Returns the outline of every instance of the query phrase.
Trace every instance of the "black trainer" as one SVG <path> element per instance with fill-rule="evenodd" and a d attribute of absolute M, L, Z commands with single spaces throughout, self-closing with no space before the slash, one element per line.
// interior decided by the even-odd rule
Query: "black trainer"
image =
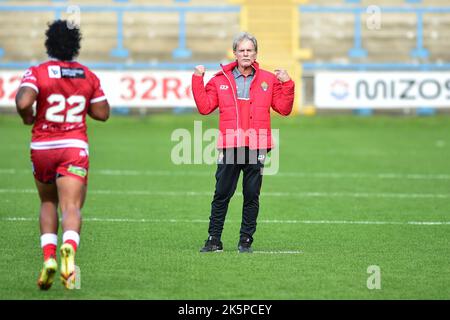
<path fill-rule="evenodd" d="M 199 251 L 203 253 L 210 252 L 221 252 L 223 251 L 223 247 L 222 243 L 219 238 L 213 236 L 209 236 L 207 240 L 205 242 L 205 246 Z"/>
<path fill-rule="evenodd" d="M 246 237 L 242 237 L 239 242 L 238 245 L 238 249 L 239 253 L 252 253 L 253 251 L 253 249 L 251 247 L 252 241 L 250 238 Z"/>

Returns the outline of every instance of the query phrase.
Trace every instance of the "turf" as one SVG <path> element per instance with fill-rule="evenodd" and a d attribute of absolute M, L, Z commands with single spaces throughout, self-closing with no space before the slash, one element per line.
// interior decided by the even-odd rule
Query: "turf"
<path fill-rule="evenodd" d="M 210 205 L 214 184 L 215 165 L 199 164 L 174 165 L 171 160 L 171 150 L 178 143 L 171 141 L 171 133 L 179 127 L 194 131 L 194 121 L 203 120 L 203 130 L 217 126 L 216 116 L 158 114 L 144 117 L 113 116 L 106 124 L 89 121 L 90 151 L 91 163 L 88 198 L 83 211 L 84 221 L 77 263 L 81 269 L 81 290 L 66 291 L 58 281 L 48 292 L 39 292 L 36 283 L 42 260 L 39 244 L 38 205 L 29 158 L 30 127 L 22 126 L 17 116 L 0 115 L 0 299 L 450 299 L 450 120 L 449 116 L 417 117 L 382 117 L 333 116 L 273 118 L 273 127 L 280 129 L 280 169 L 277 175 L 264 177 L 259 216 L 253 255 L 239 255 L 237 249 L 242 206 L 241 185 L 231 201 L 223 235 L 224 253 L 202 255 L 198 252 L 206 238 Z M 381 289 L 367 289 L 370 265 L 379 266 L 381 271 Z"/>

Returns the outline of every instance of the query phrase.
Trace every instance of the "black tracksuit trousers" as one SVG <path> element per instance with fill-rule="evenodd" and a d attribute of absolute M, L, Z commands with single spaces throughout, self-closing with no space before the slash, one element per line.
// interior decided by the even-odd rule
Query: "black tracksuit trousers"
<path fill-rule="evenodd" d="M 241 148 L 224 149 L 220 151 L 217 169 L 215 176 L 216 182 L 214 197 L 211 206 L 211 212 L 208 235 L 220 238 L 222 233 L 229 202 L 235 192 L 241 171 L 243 171 L 243 201 L 242 220 L 240 232 L 240 238 L 246 237 L 253 241 L 253 235 L 256 230 L 256 222 L 259 210 L 259 198 L 262 181 L 262 170 L 264 166 L 264 161 L 267 154 L 267 150 L 251 150 L 247 147 Z"/>

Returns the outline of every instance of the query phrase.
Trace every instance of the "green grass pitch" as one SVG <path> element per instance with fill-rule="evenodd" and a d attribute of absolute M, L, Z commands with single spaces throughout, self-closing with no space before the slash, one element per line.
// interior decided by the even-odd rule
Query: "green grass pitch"
<path fill-rule="evenodd" d="M 273 127 L 280 129 L 280 169 L 278 175 L 264 177 L 253 256 L 237 254 L 242 201 L 240 185 L 231 201 L 223 235 L 224 253 L 202 254 L 198 252 L 207 236 L 208 219 L 214 186 L 215 165 L 176 165 L 171 162 L 171 150 L 177 144 L 170 139 L 173 129 L 184 128 L 193 131 L 195 120 L 202 120 L 204 129 L 217 127 L 217 116 L 204 117 L 195 114 L 175 115 L 164 114 L 144 117 L 112 117 L 106 124 L 89 121 L 90 153 L 91 164 L 88 196 L 83 212 L 84 220 L 77 263 L 81 270 L 81 290 L 66 291 L 58 280 L 48 292 L 39 292 L 36 283 L 43 259 L 39 245 L 38 200 L 31 172 L 29 153 L 30 127 L 22 126 L 18 116 L 2 115 L 0 121 L 0 299 L 450 299 L 450 120 L 448 116 L 418 117 L 375 117 L 335 116 L 273 118 Z M 380 289 L 368 289 L 368 266 L 380 267 Z"/>

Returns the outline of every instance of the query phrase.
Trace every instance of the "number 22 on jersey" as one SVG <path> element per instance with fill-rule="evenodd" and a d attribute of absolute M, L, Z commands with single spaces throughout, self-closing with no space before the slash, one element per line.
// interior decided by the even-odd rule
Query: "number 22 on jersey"
<path fill-rule="evenodd" d="M 48 108 L 46 112 L 46 120 L 53 122 L 60 123 L 75 123 L 82 122 L 83 117 L 80 115 L 84 110 L 86 106 L 86 100 L 84 96 L 76 95 L 70 96 L 67 100 L 63 95 L 59 94 L 51 94 L 47 99 L 47 101 L 50 105 L 57 104 L 53 106 Z M 57 114 L 66 109 L 66 103 L 70 105 L 74 105 L 74 107 L 67 110 L 66 116 Z"/>

